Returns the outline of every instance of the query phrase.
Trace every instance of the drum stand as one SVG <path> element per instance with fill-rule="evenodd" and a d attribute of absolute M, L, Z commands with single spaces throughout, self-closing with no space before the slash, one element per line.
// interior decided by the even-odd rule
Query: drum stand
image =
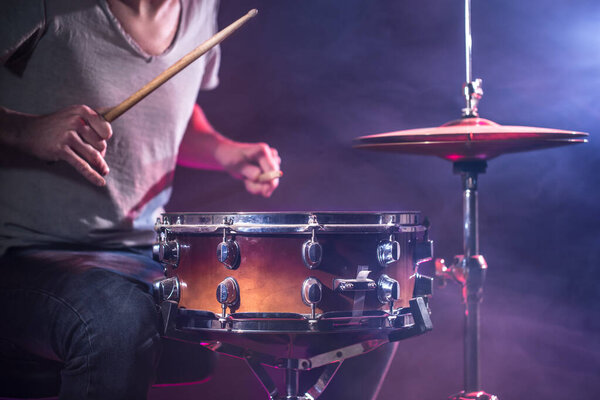
<path fill-rule="evenodd" d="M 356 343 L 314 355 L 310 354 L 304 358 L 283 358 L 253 350 L 247 346 L 229 343 L 223 339 L 222 332 L 215 338 L 210 335 L 216 331 L 206 325 L 220 323 L 212 316 L 203 321 L 201 316 L 196 318 L 199 329 L 177 327 L 177 320 L 182 321 L 177 302 L 166 300 L 159 303 L 160 310 L 164 323 L 162 335 L 176 339 L 199 344 L 210 350 L 245 361 L 268 394 L 270 400 L 316 400 L 324 391 L 345 359 L 365 354 L 385 344 L 420 335 L 431 330 L 432 326 L 425 297 L 419 296 L 409 300 L 409 307 L 394 310 L 393 325 L 376 333 L 369 331 L 370 337 L 361 339 Z M 315 384 L 304 394 L 299 394 L 299 373 L 320 367 L 324 367 Z M 281 395 L 277 387 L 264 366 L 268 366 L 285 370 L 285 394 Z M 313 334 L 319 332 L 290 331 L 289 334 Z M 207 313 L 201 314 L 206 317 Z"/>
<path fill-rule="evenodd" d="M 232 357 L 244 359 L 269 396 L 269 400 L 316 400 L 324 391 L 345 359 L 364 354 L 398 338 L 394 337 L 388 337 L 366 341 L 327 352 L 319 354 L 309 358 L 299 359 L 282 359 L 266 354 L 257 352 L 234 345 L 220 342 L 203 344 L 206 348 Z M 324 367 L 323 371 L 313 386 L 304 394 L 300 394 L 299 383 L 300 373 L 318 367 Z M 280 394 L 279 390 L 263 365 L 285 370 L 285 394 Z M 401 333 L 407 337 L 423 333 L 423 327 L 416 326 Z M 430 330 L 430 321 L 426 321 L 429 326 L 424 331 Z"/>
<path fill-rule="evenodd" d="M 293 359 L 285 359 L 282 366 L 285 370 L 285 395 L 278 395 L 278 389 L 260 362 L 251 356 L 245 358 L 248 365 L 265 390 L 268 392 L 270 400 L 313 400 L 318 398 L 323 392 L 342 364 L 343 360 L 339 360 L 327 365 L 315 384 L 303 395 L 299 395 L 299 376 L 300 378 L 299 360 Z"/>
<path fill-rule="evenodd" d="M 487 161 L 463 161 L 454 163 L 453 167 L 454 173 L 461 175 L 463 191 L 463 246 L 464 252 L 462 256 L 457 256 L 453 264 L 449 266 L 445 265 L 444 260 L 436 260 L 436 276 L 442 279 L 442 281 L 449 279 L 461 284 L 463 299 L 465 306 L 464 347 L 464 391 L 452 396 L 448 400 L 465 400 L 469 399 L 488 400 L 499 400 L 496 396 L 481 391 L 479 358 L 480 320 L 480 306 L 483 296 L 483 288 L 487 267 L 484 257 L 479 254 L 478 219 L 478 174 L 486 172 Z"/>

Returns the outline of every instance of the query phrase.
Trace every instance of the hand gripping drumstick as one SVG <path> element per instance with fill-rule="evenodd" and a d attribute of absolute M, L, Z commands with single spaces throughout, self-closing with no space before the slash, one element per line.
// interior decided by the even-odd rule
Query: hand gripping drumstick
<path fill-rule="evenodd" d="M 258 10 L 252 9 L 245 15 L 214 35 L 178 61 L 120 104 L 106 112 L 102 115 L 106 121 L 111 122 L 120 116 L 148 95 L 186 67 L 225 39 L 258 13 Z"/>

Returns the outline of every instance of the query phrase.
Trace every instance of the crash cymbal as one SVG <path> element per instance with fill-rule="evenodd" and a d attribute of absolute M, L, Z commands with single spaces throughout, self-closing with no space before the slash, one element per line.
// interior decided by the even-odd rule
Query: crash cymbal
<path fill-rule="evenodd" d="M 471 117 L 449 122 L 439 127 L 406 130 L 360 137 L 355 140 L 354 147 L 391 152 L 437 156 L 452 161 L 488 160 L 506 153 L 520 152 L 553 147 L 577 143 L 587 143 L 589 134 L 582 132 L 523 126 L 504 126 L 483 118 Z"/>

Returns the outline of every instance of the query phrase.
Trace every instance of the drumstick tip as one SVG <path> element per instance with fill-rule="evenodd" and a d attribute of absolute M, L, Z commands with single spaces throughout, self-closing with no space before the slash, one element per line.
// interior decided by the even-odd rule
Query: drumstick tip
<path fill-rule="evenodd" d="M 256 9 L 251 9 L 247 14 L 248 16 L 253 17 L 258 14 L 258 10 Z"/>
<path fill-rule="evenodd" d="M 256 179 L 257 182 L 261 183 L 265 183 L 273 180 L 278 179 L 283 176 L 283 172 L 279 170 L 280 171 L 271 171 L 260 174 Z"/>

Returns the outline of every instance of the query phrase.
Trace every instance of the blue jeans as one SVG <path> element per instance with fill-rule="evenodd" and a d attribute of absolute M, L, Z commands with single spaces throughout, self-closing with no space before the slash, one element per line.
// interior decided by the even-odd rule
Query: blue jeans
<path fill-rule="evenodd" d="M 152 260 L 148 251 L 89 251 L 45 249 L 27 249 L 10 252 L 0 260 L 0 342 L 26 352 L 27 356 L 51 360 L 60 366 L 60 399 L 130 399 L 145 399 L 149 388 L 154 380 L 161 348 L 160 334 L 161 320 L 151 293 L 151 282 L 163 276 L 161 265 Z M 0 361 L 6 368 L 7 362 L 0 357 Z M 15 396 L 20 393 L 0 393 Z"/>
<path fill-rule="evenodd" d="M 0 260 L 0 396 L 29 397 L 42 397 L 60 392 L 59 400 L 76 399 L 136 400 L 145 398 L 158 370 L 158 383 L 188 382 L 201 380 L 211 373 L 216 363 L 216 355 L 200 346 L 160 338 L 161 321 L 151 294 L 152 282 L 163 277 L 162 266 L 150 258 L 149 251 L 87 251 L 47 249 L 31 249 L 12 252 Z M 346 360 L 321 399 L 325 400 L 347 398 L 371 399 L 385 375 L 396 346 L 388 345 L 363 356 Z M 36 375 L 40 359 L 46 360 L 39 372 L 47 378 L 49 363 L 56 374 L 56 393 L 32 391 L 31 382 L 14 382 L 22 377 L 22 370 L 10 376 L 7 370 L 16 357 L 20 368 L 25 367 L 29 376 Z M 320 371 L 316 370 L 305 375 L 303 390 L 314 383 Z M 9 384 L 14 388 L 13 392 L 2 392 Z M 7 344 L 13 351 L 6 355 Z M 159 364 L 161 349 L 163 354 Z"/>

